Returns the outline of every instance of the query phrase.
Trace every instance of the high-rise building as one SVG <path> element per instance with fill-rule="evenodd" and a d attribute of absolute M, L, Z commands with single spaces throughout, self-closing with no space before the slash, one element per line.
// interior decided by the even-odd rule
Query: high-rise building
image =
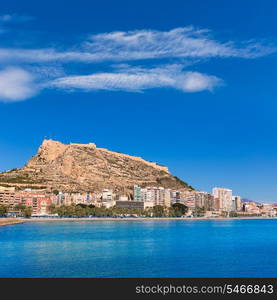
<path fill-rule="evenodd" d="M 186 192 L 182 192 L 181 197 L 182 201 L 178 202 L 181 203 L 187 206 L 189 209 L 194 210 L 196 206 L 195 195 L 196 194 L 192 191 L 184 191 Z"/>
<path fill-rule="evenodd" d="M 168 189 L 160 189 L 159 196 L 159 204 L 157 205 L 167 206 L 165 207 L 170 207 L 171 205 L 171 199 L 170 190 Z"/>
<path fill-rule="evenodd" d="M 240 211 L 241 209 L 241 197 L 239 196 L 233 196 L 232 198 L 233 204 L 232 204 L 234 209 L 232 210 L 236 211 Z"/>
<path fill-rule="evenodd" d="M 215 198 L 219 199 L 219 205 L 218 210 L 228 212 L 232 211 L 232 191 L 231 189 L 215 187 L 212 192 L 212 193 L 214 197 Z"/>
<path fill-rule="evenodd" d="M 215 197 L 213 197 L 213 209 L 216 211 L 220 211 L 221 203 L 220 199 Z"/>
<path fill-rule="evenodd" d="M 154 206 L 155 205 L 158 205 L 170 207 L 171 205 L 171 200 L 170 189 L 165 189 L 162 187 L 148 187 L 141 189 L 141 198 L 143 202 L 152 202 Z"/>
<path fill-rule="evenodd" d="M 210 194 L 206 192 L 200 191 L 186 191 L 181 193 L 181 195 L 179 203 L 181 203 L 185 205 L 189 208 L 193 210 L 196 208 L 203 208 L 206 210 L 213 210 L 214 208 L 214 197 Z"/>
<path fill-rule="evenodd" d="M 134 185 L 134 201 L 142 201 L 142 196 L 141 187 L 137 185 Z"/>
<path fill-rule="evenodd" d="M 180 192 L 176 190 L 171 190 L 170 193 L 171 200 L 171 204 L 180 203 L 182 203 L 182 198 Z"/>

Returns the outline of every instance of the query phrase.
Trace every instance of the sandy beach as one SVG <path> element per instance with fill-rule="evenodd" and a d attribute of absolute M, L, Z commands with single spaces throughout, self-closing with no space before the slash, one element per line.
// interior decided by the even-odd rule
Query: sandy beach
<path fill-rule="evenodd" d="M 119 218 L 105 217 L 96 217 L 94 218 L 38 218 L 22 219 L 22 221 L 27 222 L 43 222 L 48 221 L 46 222 L 61 221 L 73 221 L 71 222 L 78 221 L 167 221 L 171 220 L 180 221 L 195 221 L 216 220 L 220 221 L 229 220 L 247 220 L 251 219 L 253 220 L 262 219 L 260 220 L 267 219 L 277 219 L 277 218 L 261 217 L 240 217 L 228 218 L 220 217 L 200 218 L 202 217 L 194 218 L 183 218 L 165 217 L 157 218 L 159 217 L 148 218 L 144 218 L 140 217 L 136 218 L 132 217 Z"/>
<path fill-rule="evenodd" d="M 220 217 L 200 218 L 202 217 L 194 218 L 178 218 L 168 217 L 160 218 L 156 217 L 150 218 L 140 218 L 142 217 L 134 218 L 130 217 L 122 218 L 97 217 L 93 218 L 45 218 L 32 218 L 28 219 L 22 218 L 6 218 L 0 219 L 0 226 L 20 224 L 26 222 L 57 222 L 68 221 L 72 222 L 85 221 L 95 222 L 96 221 L 148 221 L 199 221 L 211 220 L 215 221 L 238 220 L 250 220 L 277 219 L 277 218 L 261 217 L 244 217 L 228 218 Z"/>
<path fill-rule="evenodd" d="M 5 218 L 1 219 L 0 217 L 0 226 L 10 225 L 17 224 L 25 222 L 25 219 L 21 219 L 9 218 Z"/>

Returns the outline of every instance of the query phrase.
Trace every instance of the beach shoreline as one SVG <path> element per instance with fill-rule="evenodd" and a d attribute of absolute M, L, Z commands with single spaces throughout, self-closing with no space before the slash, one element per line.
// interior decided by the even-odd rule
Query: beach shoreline
<path fill-rule="evenodd" d="M 45 222 L 64 221 L 70 221 L 74 222 L 79 221 L 92 221 L 90 222 L 99 221 L 206 221 L 210 220 L 214 221 L 216 220 L 220 221 L 233 220 L 262 220 L 277 219 L 276 217 L 234 217 L 232 218 L 218 217 L 203 218 L 199 217 L 195 218 L 191 217 L 193 218 L 163 217 L 144 218 L 138 217 L 137 218 L 131 217 L 120 218 L 104 217 L 97 217 L 93 218 L 40 218 L 20 219 L 26 222 L 42 222 L 47 221 Z"/>
<path fill-rule="evenodd" d="M 83 218 L 74 218 L 76 217 L 70 218 L 67 217 L 63 218 L 56 218 L 58 217 L 52 218 L 36 217 L 34 218 L 6 218 L 0 219 L 0 226 L 14 225 L 23 223 L 28 222 L 50 222 L 48 223 L 55 222 L 62 222 L 67 221 L 74 222 L 89 221 L 87 222 L 104 221 L 122 221 L 179 221 L 217 221 L 240 220 L 264 220 L 277 219 L 277 217 L 232 217 L 228 218 L 224 217 L 212 217 L 208 218 L 194 217 L 189 218 L 173 217 L 156 217 L 148 218 L 136 217 L 138 218 L 131 217 L 119 218 L 105 217 Z"/>
<path fill-rule="evenodd" d="M 25 219 L 17 218 L 0 218 L 0 226 L 4 226 L 11 225 L 20 224 L 25 222 Z"/>

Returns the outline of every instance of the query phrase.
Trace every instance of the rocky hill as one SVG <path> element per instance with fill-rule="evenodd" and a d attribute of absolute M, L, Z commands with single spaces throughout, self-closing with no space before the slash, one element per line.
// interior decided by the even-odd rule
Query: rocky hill
<path fill-rule="evenodd" d="M 111 188 L 117 191 L 130 191 L 134 184 L 145 186 L 162 186 L 166 188 L 179 189 L 191 189 L 187 184 L 169 173 L 168 168 L 143 159 L 125 154 L 110 151 L 106 149 L 96 147 L 94 143 L 84 144 L 70 144 L 66 145 L 57 141 L 49 140 L 44 140 L 38 151 L 23 168 L 10 170 L 6 172 L 0 173 L 0 185 L 15 185 L 19 187 L 46 187 L 53 191 L 60 190 L 70 192 L 75 192 L 100 191 L 106 188 Z"/>

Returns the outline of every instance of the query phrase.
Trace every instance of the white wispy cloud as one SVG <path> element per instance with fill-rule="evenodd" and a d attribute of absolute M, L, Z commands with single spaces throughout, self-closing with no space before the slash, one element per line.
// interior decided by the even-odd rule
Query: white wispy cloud
<path fill-rule="evenodd" d="M 21 101 L 29 98 L 34 96 L 38 91 L 38 85 L 35 84 L 33 75 L 27 71 L 20 68 L 12 67 L 0 70 L 0 102 L 10 102 Z"/>
<path fill-rule="evenodd" d="M 24 15 L 10 14 L 2 14 L 4 15 L 0 15 L 0 34 L 7 33 L 8 31 L 7 26 L 12 23 L 21 23 L 30 21 L 34 19 L 33 17 Z"/>
<path fill-rule="evenodd" d="M 0 47 L 0 101 L 8 102 L 25 100 L 35 95 L 42 89 L 53 88 L 72 91 L 77 90 L 90 91 L 94 90 L 127 91 L 137 92 L 155 88 L 171 88 L 186 92 L 212 91 L 216 87 L 223 84 L 223 80 L 215 76 L 189 70 L 190 65 L 213 58 L 236 58 L 253 59 L 277 52 L 277 46 L 270 46 L 254 40 L 240 42 L 215 40 L 210 30 L 200 29 L 190 26 L 191 27 L 176 28 L 168 31 L 146 30 L 122 31 L 104 33 L 91 35 L 83 43 L 70 47 L 32 48 Z M 0 16 L 0 33 L 2 23 L 29 21 L 28 17 L 7 14 Z M 85 76 L 81 63 L 94 63 L 98 70 Z M 101 71 L 102 62 L 119 64 L 108 72 Z M 67 76 L 72 65 L 76 75 Z M 135 67 L 139 60 L 143 61 L 144 66 Z M 159 67 L 153 67 L 153 61 L 157 60 Z M 126 62 L 130 65 L 118 65 Z"/>
<path fill-rule="evenodd" d="M 253 41 L 245 42 L 239 44 L 232 41 L 225 42 L 221 42 L 214 39 L 209 30 L 201 30 L 191 27 L 176 28 L 169 31 L 141 30 L 122 32 L 123 31 L 91 35 L 89 40 L 84 43 L 84 48 L 88 51 L 102 55 L 102 59 L 121 60 L 155 59 L 172 58 L 203 58 L 220 57 L 224 58 L 231 57 L 254 58 L 261 56 L 268 55 L 269 53 L 276 52 L 276 47 L 263 46 L 261 43 Z"/>
<path fill-rule="evenodd" d="M 64 62 L 75 62 L 90 63 L 106 61 L 127 61 L 153 59 L 182 59 L 186 58 L 191 59 L 204 59 L 216 57 L 225 58 L 235 57 L 251 59 L 271 54 L 277 51 L 277 47 L 264 45 L 257 41 L 252 41 L 237 43 L 232 41 L 222 42 L 215 40 L 211 35 L 210 31 L 206 30 L 199 30 L 192 27 L 186 27 L 182 28 L 178 28 L 168 31 L 141 30 L 122 32 L 115 32 L 98 34 L 89 36 L 88 40 L 79 45 L 76 45 L 73 49 L 58 50 L 54 48 L 32 49 L 0 48 L 0 63 L 12 61 L 21 62 L 51 62 L 55 61 Z"/>
<path fill-rule="evenodd" d="M 34 19 L 33 17 L 24 15 L 10 14 L 3 14 L 5 15 L 0 15 L 0 23 L 13 23 L 22 22 L 26 22 L 30 21 Z"/>
<path fill-rule="evenodd" d="M 61 62 L 82 62 L 86 63 L 91 62 L 95 62 L 99 61 L 98 55 L 92 53 L 88 53 L 80 51 L 59 51 L 54 48 L 36 49 L 4 48 L 0 48 L 0 63 L 12 63 L 10 62 L 17 63 L 38 63 Z"/>
<path fill-rule="evenodd" d="M 88 75 L 78 76 L 70 76 L 58 78 L 50 83 L 50 86 L 71 91 L 77 89 L 88 91 L 95 90 L 126 91 L 139 92 L 147 89 L 160 88 L 172 88 L 186 92 L 197 92 L 205 90 L 211 91 L 216 87 L 222 84 L 224 82 L 215 76 L 213 76 L 196 72 L 183 71 L 181 65 L 168 65 L 170 66 L 159 67 L 150 69 L 137 67 L 125 66 L 118 69 L 113 72 L 107 73 L 96 73 Z"/>

